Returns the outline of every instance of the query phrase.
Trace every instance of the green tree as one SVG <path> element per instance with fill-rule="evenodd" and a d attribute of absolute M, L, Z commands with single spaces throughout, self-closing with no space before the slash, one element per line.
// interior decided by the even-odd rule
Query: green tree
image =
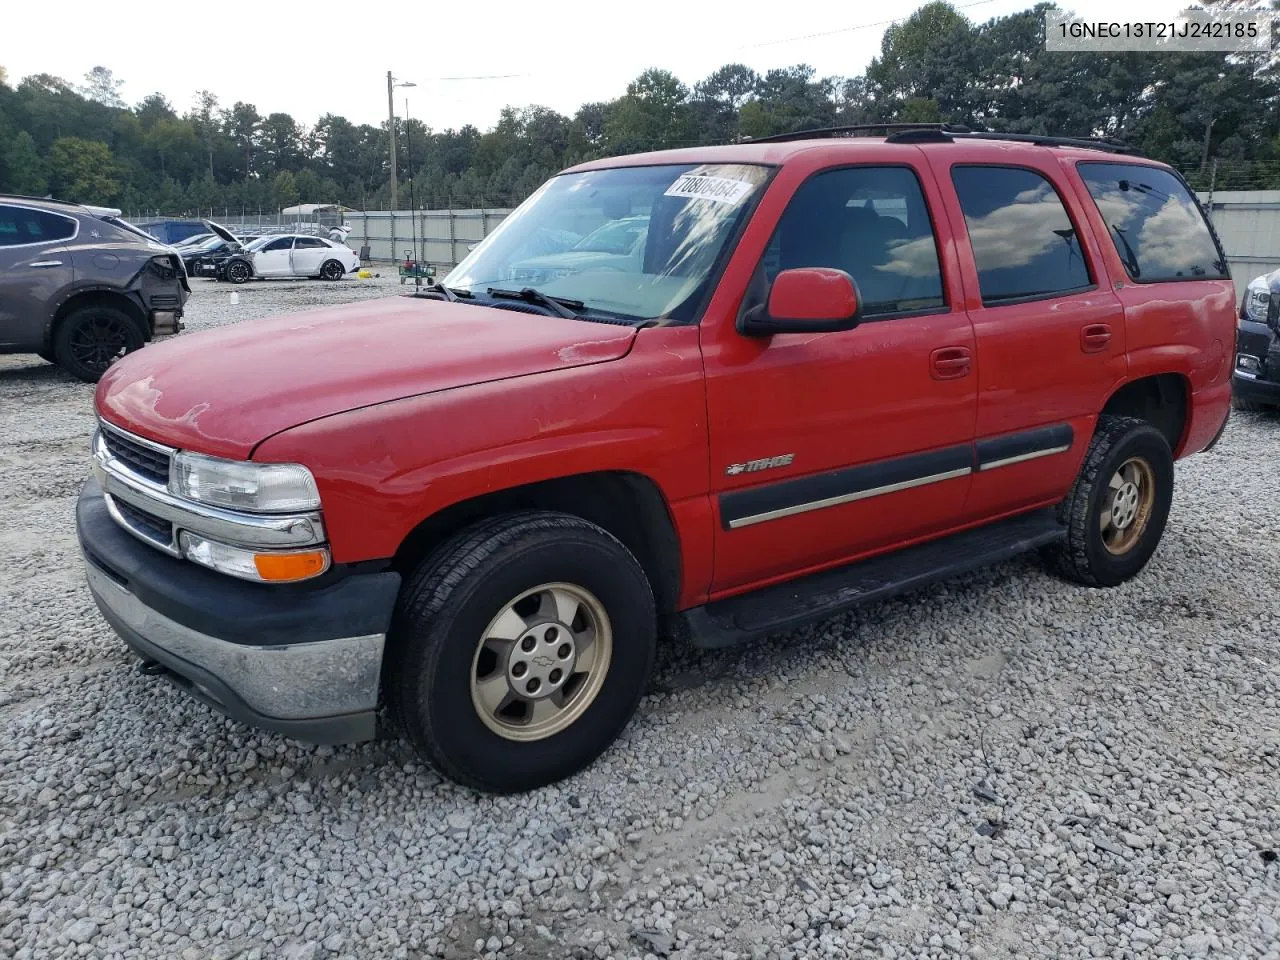
<path fill-rule="evenodd" d="M 260 139 L 262 150 L 268 161 L 271 171 L 295 170 L 300 165 L 302 150 L 302 130 L 288 113 L 271 113 L 260 123 Z"/>
<path fill-rule="evenodd" d="M 85 84 L 81 89 L 82 95 L 86 98 L 108 107 L 119 108 L 125 105 L 119 91 L 124 82 L 116 79 L 111 70 L 103 66 L 94 66 L 85 76 Z"/>
<path fill-rule="evenodd" d="M 886 120 L 890 113 L 898 117 L 908 101 L 928 99 L 936 102 L 938 119 L 972 122 L 975 113 L 972 89 L 982 69 L 977 49 L 976 32 L 967 19 L 947 3 L 936 0 L 921 7 L 905 20 L 888 26 L 882 39 L 880 56 L 873 59 L 866 72 L 868 91 Z M 912 112 L 920 114 L 923 108 L 917 103 Z M 933 110 L 924 108 L 922 113 L 929 115 Z"/>
<path fill-rule="evenodd" d="M 273 205 L 277 210 L 292 206 L 299 202 L 299 193 L 296 180 L 293 174 L 287 170 L 283 170 L 276 174 L 272 181 L 272 191 L 271 195 Z"/>
<path fill-rule="evenodd" d="M 221 132 L 217 114 L 217 97 L 208 90 L 201 90 L 196 96 L 195 106 L 189 117 L 190 122 L 203 147 L 208 163 L 207 168 L 209 177 L 214 178 L 214 164 L 213 160 L 216 142 Z"/>
<path fill-rule="evenodd" d="M 122 184 L 114 178 L 115 164 L 110 148 L 105 143 L 73 137 L 61 137 L 52 144 L 49 156 L 55 193 L 62 199 L 83 203 L 103 205 L 112 203 L 121 194 Z"/>
<path fill-rule="evenodd" d="M 235 140 L 243 154 L 244 160 L 241 176 L 247 177 L 254 172 L 254 155 L 258 145 L 259 131 L 262 119 L 254 105 L 238 101 L 224 118 L 224 126 L 230 136 Z"/>
<path fill-rule="evenodd" d="M 689 91 L 671 72 L 650 68 L 629 84 L 625 95 L 611 105 L 605 124 L 604 135 L 609 153 L 631 152 L 681 146 L 690 142 L 693 134 L 692 115 L 688 105 Z"/>
<path fill-rule="evenodd" d="M 8 144 L 3 157 L 3 166 L 7 169 L 8 179 L 7 189 L 14 193 L 31 196 L 41 196 L 48 190 L 48 178 L 46 165 L 37 150 L 35 142 L 29 133 L 21 130 Z"/>

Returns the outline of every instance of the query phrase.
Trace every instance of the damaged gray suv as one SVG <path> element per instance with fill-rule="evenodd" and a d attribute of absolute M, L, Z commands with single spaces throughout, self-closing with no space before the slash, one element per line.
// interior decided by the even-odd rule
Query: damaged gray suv
<path fill-rule="evenodd" d="M 0 194 L 0 353 L 35 353 L 81 380 L 95 383 L 115 360 L 151 340 L 177 333 L 190 290 L 182 260 L 173 250 L 120 218 L 120 211 L 56 201 Z"/>

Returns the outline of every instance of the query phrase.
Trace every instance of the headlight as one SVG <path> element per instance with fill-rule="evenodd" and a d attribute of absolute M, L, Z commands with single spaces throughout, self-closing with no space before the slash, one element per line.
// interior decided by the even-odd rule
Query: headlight
<path fill-rule="evenodd" d="M 280 464 L 233 461 L 180 451 L 173 459 L 169 488 L 175 495 L 210 505 L 253 512 L 285 512 L 314 510 L 320 507 L 320 497 L 313 477 L 308 469 L 298 464 Z"/>
<path fill-rule="evenodd" d="M 256 551 L 219 542 L 184 531 L 179 535 L 183 556 L 190 560 L 222 573 L 253 581 L 276 583 L 296 582 L 320 575 L 330 567 L 330 555 L 326 548 L 318 547 L 300 551 Z"/>
<path fill-rule="evenodd" d="M 1246 313 L 1250 320 L 1257 322 L 1265 322 L 1270 299 L 1270 291 L 1265 290 L 1254 290 L 1247 292 Z"/>

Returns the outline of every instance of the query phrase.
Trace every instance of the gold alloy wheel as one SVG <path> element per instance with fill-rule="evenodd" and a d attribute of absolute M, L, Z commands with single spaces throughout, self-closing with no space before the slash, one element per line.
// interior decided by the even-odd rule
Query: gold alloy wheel
<path fill-rule="evenodd" d="M 1155 483 L 1153 470 L 1143 457 L 1131 457 L 1111 476 L 1100 520 L 1102 540 L 1107 552 L 1118 556 L 1127 553 L 1141 538 L 1149 522 L 1155 504 Z"/>
<path fill-rule="evenodd" d="M 608 616 L 598 598 L 580 586 L 559 582 L 532 587 L 504 606 L 484 631 L 473 656 L 470 678 L 471 699 L 479 717 L 489 729 L 508 740 L 527 742 L 543 739 L 561 732 L 578 719 L 595 700 L 607 675 L 612 655 L 612 631 Z"/>

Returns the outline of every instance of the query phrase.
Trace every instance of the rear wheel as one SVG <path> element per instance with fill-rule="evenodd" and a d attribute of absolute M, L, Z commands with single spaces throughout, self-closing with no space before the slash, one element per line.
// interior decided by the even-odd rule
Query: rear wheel
<path fill-rule="evenodd" d="M 587 766 L 614 741 L 633 713 L 649 676 L 655 648 L 654 602 L 647 578 L 630 552 L 606 531 L 579 518 L 551 512 L 524 512 L 480 522 L 441 547 L 409 576 L 398 605 L 389 642 L 386 688 L 391 705 L 420 754 L 451 779 L 494 793 L 527 790 L 557 781 Z"/>
<path fill-rule="evenodd" d="M 115 360 L 145 345 L 144 333 L 129 315 L 112 307 L 94 305 L 78 308 L 61 322 L 55 335 L 54 354 L 57 363 L 70 374 L 86 382 L 97 382 Z"/>
<path fill-rule="evenodd" d="M 324 279 L 330 281 L 335 281 L 341 279 L 345 273 L 345 269 L 341 263 L 335 260 L 328 260 L 322 265 L 320 275 Z"/>
<path fill-rule="evenodd" d="M 1145 565 L 1157 546 L 1166 524 L 1172 500 L 1174 470 L 1171 450 L 1162 432 L 1137 418 L 1102 416 L 1074 486 L 1058 510 L 1069 532 L 1065 541 L 1046 550 L 1049 560 L 1064 577 L 1091 586 L 1115 586 L 1135 576 Z"/>

